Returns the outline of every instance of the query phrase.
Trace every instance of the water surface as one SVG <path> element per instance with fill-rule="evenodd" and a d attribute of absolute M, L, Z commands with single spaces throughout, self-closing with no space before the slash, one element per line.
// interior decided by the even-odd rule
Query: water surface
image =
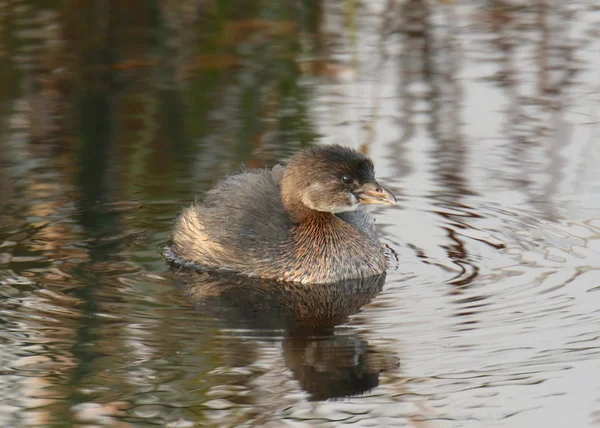
<path fill-rule="evenodd" d="M 552 427 L 600 425 L 600 388 L 595 380 L 600 367 L 600 79 L 600 4 L 596 1 L 553 2 L 497 1 L 308 1 L 286 2 L 175 1 L 42 2 L 0 1 L 0 335 L 0 426 L 55 426 L 269 426 Z M 178 211 L 242 164 L 256 168 L 284 162 L 301 147 L 337 141 L 372 155 L 379 178 L 398 194 L 399 207 L 374 211 L 384 240 L 400 258 L 385 277 L 317 289 L 171 272 L 159 254 Z"/>

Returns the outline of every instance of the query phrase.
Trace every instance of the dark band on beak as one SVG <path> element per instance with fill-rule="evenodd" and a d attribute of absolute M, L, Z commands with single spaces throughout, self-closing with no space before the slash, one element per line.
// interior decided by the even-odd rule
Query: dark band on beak
<path fill-rule="evenodd" d="M 396 199 L 392 192 L 374 181 L 372 182 L 368 182 L 364 184 L 354 193 L 357 198 L 359 203 L 364 204 L 396 205 Z"/>

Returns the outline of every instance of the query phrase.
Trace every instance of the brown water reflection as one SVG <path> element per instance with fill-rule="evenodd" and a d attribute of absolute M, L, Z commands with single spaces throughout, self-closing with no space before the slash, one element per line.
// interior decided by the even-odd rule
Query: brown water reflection
<path fill-rule="evenodd" d="M 206 273 L 180 271 L 177 275 L 187 295 L 191 297 L 200 314 L 220 320 L 227 329 L 246 330 L 249 337 L 283 336 L 283 353 L 286 365 L 291 371 L 303 390 L 309 393 L 311 400 L 322 400 L 356 395 L 370 390 L 377 386 L 380 372 L 397 367 L 397 358 L 392 355 L 383 355 L 369 346 L 367 341 L 349 330 L 335 330 L 336 326 L 344 323 L 363 306 L 369 303 L 381 290 L 385 281 L 385 275 L 363 279 L 345 281 L 333 284 L 309 286 L 243 278 L 217 276 Z"/>
<path fill-rule="evenodd" d="M 327 425 L 450 427 L 598 426 L 600 392 L 592 380 L 600 367 L 600 273 L 600 213 L 599 136 L 600 4 L 596 1 L 452 1 L 390 0 L 337 2 L 314 0 L 268 2 L 220 0 L 147 2 L 118 0 L 79 2 L 0 0 L 0 309 L 0 426 L 142 426 Z M 283 162 L 302 146 L 336 140 L 371 154 L 379 174 L 401 196 L 399 208 L 375 213 L 385 241 L 400 257 L 384 282 L 320 290 L 172 275 L 160 255 L 178 210 L 242 163 L 255 168 Z"/>

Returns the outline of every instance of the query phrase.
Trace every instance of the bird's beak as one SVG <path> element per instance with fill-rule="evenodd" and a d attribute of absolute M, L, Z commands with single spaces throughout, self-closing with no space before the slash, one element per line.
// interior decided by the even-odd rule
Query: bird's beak
<path fill-rule="evenodd" d="M 390 191 L 375 181 L 364 183 L 354 194 L 358 199 L 358 203 L 365 204 L 394 205 L 396 204 L 396 198 Z"/>

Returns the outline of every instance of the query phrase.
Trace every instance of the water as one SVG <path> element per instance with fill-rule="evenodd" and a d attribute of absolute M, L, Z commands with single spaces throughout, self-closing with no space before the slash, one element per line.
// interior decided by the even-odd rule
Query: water
<path fill-rule="evenodd" d="M 595 379 L 600 367 L 600 116 L 600 2 L 414 1 L 274 2 L 190 1 L 168 2 L 0 1 L 0 196 L 0 426 L 282 426 L 555 427 L 600 425 L 600 390 Z M 379 179 L 398 194 L 399 207 L 375 211 L 384 240 L 400 257 L 385 278 L 318 289 L 199 276 L 192 278 L 170 273 L 159 252 L 180 209 L 242 163 L 255 168 L 286 160 L 302 146 L 338 141 L 371 154 Z"/>

